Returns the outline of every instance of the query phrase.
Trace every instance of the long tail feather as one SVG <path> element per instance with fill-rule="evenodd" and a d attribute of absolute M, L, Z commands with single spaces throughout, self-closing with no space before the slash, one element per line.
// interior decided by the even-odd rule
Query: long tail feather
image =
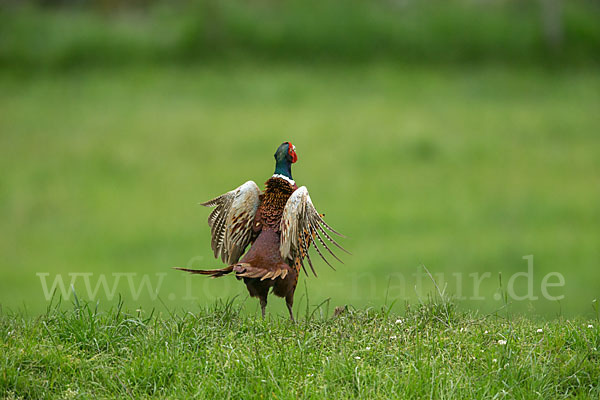
<path fill-rule="evenodd" d="M 195 274 L 208 275 L 214 277 L 220 277 L 230 273 L 233 271 L 233 265 L 220 269 L 206 270 L 204 270 L 184 268 L 175 267 L 174 269 L 191 273 L 191 274 Z"/>

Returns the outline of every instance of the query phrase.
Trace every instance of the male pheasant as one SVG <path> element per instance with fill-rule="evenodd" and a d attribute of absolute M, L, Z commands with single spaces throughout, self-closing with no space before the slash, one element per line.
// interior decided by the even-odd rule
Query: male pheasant
<path fill-rule="evenodd" d="M 319 256 L 330 266 L 317 244 L 317 240 L 327 252 L 341 262 L 328 246 L 327 241 L 346 252 L 331 236 L 329 232 L 342 236 L 327 224 L 316 210 L 305 186 L 298 188 L 292 177 L 291 165 L 297 161 L 295 147 L 289 142 L 285 142 L 278 147 L 275 154 L 276 166 L 274 174 L 265 182 L 265 189 L 262 193 L 254 181 L 249 181 L 235 189 L 203 204 L 209 207 L 216 207 L 211 213 L 208 219 L 212 237 L 211 246 L 216 258 L 221 258 L 228 266 L 222 269 L 206 270 L 197 270 L 185 268 L 175 268 L 192 273 L 220 277 L 233 272 L 237 279 L 243 279 L 251 297 L 259 297 L 263 317 L 264 319 L 268 293 L 271 288 L 275 295 L 285 298 L 291 319 L 294 321 L 292 308 L 294 294 L 301 268 L 306 272 L 303 259 L 307 260 L 312 272 L 316 275 L 308 250 L 312 243 Z M 249 251 L 243 255 L 247 245 L 251 245 Z"/>

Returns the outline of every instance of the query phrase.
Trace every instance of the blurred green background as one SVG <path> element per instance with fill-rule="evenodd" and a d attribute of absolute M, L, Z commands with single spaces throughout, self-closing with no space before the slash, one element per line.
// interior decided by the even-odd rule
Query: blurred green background
<path fill-rule="evenodd" d="M 197 204 L 253 179 L 261 186 L 274 170 L 273 152 L 282 141 L 295 143 L 299 159 L 293 170 L 295 181 L 309 188 L 314 203 L 331 224 L 349 237 L 341 242 L 352 252 L 334 272 L 320 261 L 318 279 L 303 276 L 295 297 L 299 308 L 331 298 L 331 305 L 376 306 L 418 301 L 434 288 L 419 265 L 425 265 L 449 293 L 463 298 L 460 306 L 491 312 L 500 308 L 499 273 L 504 289 L 512 274 L 527 271 L 526 255 L 534 255 L 533 294 L 538 300 L 511 300 L 511 310 L 544 316 L 590 314 L 600 291 L 600 1 L 504 1 L 500 0 L 254 1 L 4 1 L 0 5 L 0 305 L 6 309 L 27 308 L 33 315 L 44 310 L 53 281 L 63 279 L 67 297 L 72 276 L 77 294 L 108 308 L 122 296 L 127 307 L 194 310 L 217 299 L 247 296 L 245 286 L 230 277 L 215 280 L 189 276 L 169 268 L 176 266 L 215 267 L 206 220 L 209 210 Z M 547 290 L 561 301 L 543 299 L 542 278 L 552 271 L 563 275 L 565 285 Z M 271 297 L 268 311 L 286 316 L 284 301 Z M 515 279 L 515 292 L 521 296 L 529 290 L 526 278 Z M 158 291 L 158 297 L 139 289 L 148 282 Z M 257 312 L 256 300 L 245 301 L 248 312 Z"/>

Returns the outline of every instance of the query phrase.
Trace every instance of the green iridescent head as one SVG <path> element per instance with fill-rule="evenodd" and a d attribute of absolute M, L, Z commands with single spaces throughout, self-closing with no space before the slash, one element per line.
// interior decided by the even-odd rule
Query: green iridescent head
<path fill-rule="evenodd" d="M 290 142 L 283 142 L 278 148 L 274 155 L 276 162 L 275 174 L 280 174 L 292 179 L 291 169 L 291 165 L 297 161 L 297 156 L 295 150 L 295 146 Z"/>

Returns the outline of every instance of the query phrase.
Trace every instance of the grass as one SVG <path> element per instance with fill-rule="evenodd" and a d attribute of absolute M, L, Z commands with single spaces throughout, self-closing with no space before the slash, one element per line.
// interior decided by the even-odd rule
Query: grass
<path fill-rule="evenodd" d="M 384 63 L 346 67 L 243 63 L 161 68 L 90 69 L 29 75 L 12 71 L 0 71 L 0 331 L 0 397 L 13 398 L 159 397 L 164 398 L 350 398 L 597 398 L 600 394 L 600 320 L 597 307 L 599 269 L 599 172 L 600 79 L 595 68 L 552 71 L 535 68 L 466 68 L 410 67 Z M 198 279 L 170 270 L 174 266 L 213 266 L 205 209 L 195 204 L 252 179 L 261 184 L 273 171 L 272 151 L 284 140 L 292 140 L 299 154 L 293 178 L 308 187 L 316 206 L 334 226 L 349 237 L 342 244 L 354 253 L 334 272 L 319 264 L 319 279 L 302 276 L 294 307 L 300 323 L 290 324 L 282 299 L 270 298 L 266 320 L 259 319 L 256 300 L 225 301 L 246 296 L 246 289 L 234 279 Z M 507 283 L 515 273 L 526 271 L 528 253 L 535 257 L 532 289 L 539 300 L 519 301 L 508 296 Z M 561 301 L 545 301 L 540 288 L 545 273 L 560 272 L 565 286 L 549 288 Z M 49 282 L 64 277 L 64 288 L 45 290 L 68 300 L 50 305 L 38 274 L 45 273 Z M 451 303 L 443 296 L 421 300 L 434 288 L 463 299 Z M 427 266 L 439 284 L 412 275 Z M 527 291 L 530 283 L 521 278 L 514 288 L 519 295 Z M 488 275 L 475 290 L 471 274 Z M 71 290 L 68 282 L 72 273 L 80 273 Z M 148 292 L 142 287 L 146 277 L 155 290 Z M 334 316 L 334 305 L 345 311 Z"/>
<path fill-rule="evenodd" d="M 13 5 L 0 11 L 0 398 L 86 398 L 90 397 L 233 398 L 596 398 L 600 396 L 598 289 L 600 174 L 600 97 L 598 8 L 590 1 L 565 2 L 565 41 L 561 48 L 549 48 L 541 36 L 538 2 L 351 2 L 275 2 L 204 1 L 171 9 L 158 6 L 101 15 L 84 8 L 46 10 Z M 173 266 L 218 267 L 210 252 L 206 210 L 196 204 L 253 179 L 260 185 L 273 171 L 273 151 L 283 140 L 295 143 L 299 157 L 293 178 L 309 188 L 314 203 L 330 224 L 348 236 L 341 243 L 354 254 L 334 272 L 318 264 L 319 279 L 302 276 L 295 304 L 299 324 L 289 323 L 283 300 L 270 298 L 266 320 L 258 319 L 258 304 L 235 279 L 206 280 L 172 271 Z M 564 283 L 544 292 L 548 275 Z M 527 260 L 533 260 L 531 280 L 518 275 L 529 269 Z M 439 296 L 422 300 L 433 289 Z"/>
<path fill-rule="evenodd" d="M 241 312 L 240 302 L 219 302 L 196 313 L 184 312 L 155 313 L 142 310 L 127 312 L 120 305 L 107 311 L 100 311 L 91 304 L 76 302 L 68 311 L 52 305 L 43 316 L 35 318 L 4 312 L 0 316 L 0 391 L 5 398 L 85 398 L 89 397 L 166 398 L 246 398 L 273 397 L 286 399 L 313 398 L 519 398 L 527 399 L 596 398 L 600 395 L 600 324 L 598 320 L 560 318 L 545 322 L 498 313 L 486 316 L 457 311 L 453 303 L 437 298 L 406 308 L 402 315 L 391 314 L 389 308 L 358 310 L 350 308 L 335 316 L 329 314 L 327 306 L 307 308 L 295 326 L 285 318 L 269 317 L 264 320 Z"/>
<path fill-rule="evenodd" d="M 412 300 L 432 289 L 425 278 L 422 284 L 414 275 L 423 263 L 452 294 L 464 296 L 463 306 L 489 312 L 502 305 L 495 297 L 501 272 L 505 286 L 513 274 L 527 270 L 526 255 L 534 254 L 533 301 L 513 301 L 514 310 L 548 316 L 591 315 L 590 301 L 598 297 L 599 224 L 600 180 L 599 135 L 600 80 L 595 70 L 548 71 L 491 67 L 482 69 L 414 68 L 383 64 L 351 68 L 307 67 L 288 65 L 241 64 L 192 67 L 78 71 L 68 74 L 40 74 L 26 79 L 7 72 L 0 74 L 0 248 L 1 258 L 0 304 L 11 309 L 26 307 L 31 314 L 42 312 L 48 303 L 38 273 L 47 273 L 48 291 L 57 275 L 65 279 L 64 298 L 71 296 L 69 273 L 89 274 L 92 292 L 105 276 L 112 297 L 100 286 L 95 296 L 90 295 L 82 278 L 77 278 L 74 289 L 84 298 L 110 305 L 120 293 L 128 306 L 150 309 L 164 302 L 171 308 L 195 310 L 218 299 L 246 295 L 246 289 L 234 279 L 201 279 L 170 270 L 174 266 L 209 267 L 219 265 L 211 256 L 206 210 L 196 204 L 252 179 L 261 185 L 274 170 L 272 155 L 278 144 L 289 139 L 297 146 L 299 158 L 293 177 L 309 188 L 314 203 L 332 225 L 349 237 L 342 242 L 352 253 L 336 272 L 319 263 L 319 279 L 301 276 L 300 291 L 306 286 L 315 303 L 331 297 L 334 305 L 377 306 L 386 302 Z M 544 300 L 540 289 L 543 277 L 552 271 L 564 274 L 565 287 L 549 288 L 552 295 L 565 295 L 561 301 Z M 159 296 L 144 289 L 135 297 L 128 279 L 137 291 L 145 275 Z M 268 312 L 285 315 L 284 302 L 276 298 L 269 303 Z M 472 274 L 487 274 L 476 297 Z M 519 278 L 514 289 L 519 296 L 527 291 L 528 281 Z M 252 314 L 258 305 L 250 300 L 246 307 Z"/>

